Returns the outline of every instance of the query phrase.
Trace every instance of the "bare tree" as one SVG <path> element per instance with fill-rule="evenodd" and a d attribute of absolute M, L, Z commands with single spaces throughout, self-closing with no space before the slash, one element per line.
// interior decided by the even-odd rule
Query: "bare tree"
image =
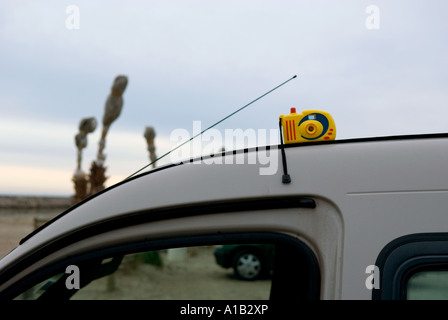
<path fill-rule="evenodd" d="M 123 99 L 122 95 L 127 86 L 128 80 L 126 76 L 120 75 L 115 78 L 109 95 L 106 100 L 104 113 L 102 121 L 103 127 L 99 144 L 98 152 L 96 161 L 93 161 L 90 171 L 90 194 L 94 194 L 104 189 L 105 188 L 104 184 L 107 179 L 105 174 L 106 168 L 104 162 L 106 157 L 103 152 L 106 145 L 106 137 L 111 125 L 120 115 L 123 105 Z"/>
<path fill-rule="evenodd" d="M 146 127 L 144 134 L 145 140 L 146 138 L 149 153 L 150 157 L 150 162 L 152 163 L 152 167 L 155 168 L 156 166 L 155 162 L 156 158 L 155 148 L 154 139 L 156 135 L 153 127 Z"/>
<path fill-rule="evenodd" d="M 87 196 L 89 192 L 88 187 L 88 180 L 85 173 L 82 169 L 82 151 L 87 145 L 87 135 L 95 130 L 97 125 L 97 121 L 94 117 L 82 119 L 79 125 L 79 133 L 75 135 L 75 144 L 77 148 L 77 166 L 72 180 L 75 186 L 75 194 L 73 200 L 74 203 L 84 200 Z"/>

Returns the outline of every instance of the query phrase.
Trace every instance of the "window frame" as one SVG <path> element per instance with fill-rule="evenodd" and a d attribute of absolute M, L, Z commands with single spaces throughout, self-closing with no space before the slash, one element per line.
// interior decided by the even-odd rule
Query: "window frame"
<path fill-rule="evenodd" d="M 227 213 L 251 211 L 298 208 L 316 209 L 316 203 L 313 198 L 297 196 L 275 196 L 270 197 L 229 200 L 201 203 L 188 204 L 180 206 L 146 209 L 134 212 L 129 212 L 125 214 L 89 224 L 74 230 L 58 239 L 49 242 L 43 245 L 36 250 L 29 253 L 0 272 L 0 283 L 4 283 L 29 266 L 35 263 L 44 257 L 54 252 L 79 241 L 99 234 L 141 224 L 167 220 L 185 217 L 191 217 L 203 215 L 210 215 L 220 213 Z M 45 232 L 45 227 L 69 213 L 65 212 L 32 232 L 21 240 L 20 245 L 27 241 L 32 241 L 32 236 L 39 232 Z M 0 291 L 0 300 L 2 295 Z"/>
<path fill-rule="evenodd" d="M 147 251 L 156 251 L 170 248 L 209 245 L 229 244 L 262 243 L 284 244 L 296 248 L 306 260 L 308 268 L 307 274 L 302 274 L 297 277 L 296 282 L 305 281 L 307 284 L 306 289 L 301 291 L 296 287 L 292 286 L 294 282 L 287 278 L 279 276 L 278 281 L 274 274 L 272 281 L 270 296 L 270 300 L 279 301 L 291 300 L 293 298 L 288 296 L 288 292 L 300 298 L 306 298 L 313 300 L 320 298 L 320 271 L 317 259 L 313 251 L 302 241 L 296 238 L 282 233 L 262 232 L 239 232 L 237 233 L 207 234 L 203 235 L 183 236 L 168 238 L 150 239 L 142 240 L 104 247 L 99 250 L 97 249 L 80 253 L 40 268 L 19 281 L 4 293 L 2 299 L 14 299 L 25 291 L 33 286 L 58 273 L 63 273 L 68 265 L 77 265 L 87 261 L 106 259 L 110 257 Z M 61 296 L 58 298 L 65 298 Z"/>
<path fill-rule="evenodd" d="M 380 271 L 380 289 L 372 289 L 372 300 L 405 300 L 408 280 L 416 273 L 422 271 L 437 270 L 441 268 L 448 269 L 448 233 L 419 233 L 402 236 L 392 241 L 383 248 L 378 256 L 376 263 Z"/>

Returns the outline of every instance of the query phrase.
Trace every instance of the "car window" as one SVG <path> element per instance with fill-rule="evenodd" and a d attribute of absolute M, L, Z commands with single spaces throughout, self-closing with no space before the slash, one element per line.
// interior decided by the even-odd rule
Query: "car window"
<path fill-rule="evenodd" d="M 158 300 L 231 299 L 236 297 L 243 300 L 269 300 L 271 285 L 271 276 L 274 254 L 274 245 L 268 245 L 246 244 L 244 245 L 230 245 L 175 248 L 166 250 L 141 252 L 118 257 L 120 261 L 115 270 L 110 274 L 94 279 L 74 294 L 70 299 L 95 300 L 147 300 Z M 49 295 L 58 285 L 76 287 L 76 274 L 69 270 L 65 273 L 60 273 L 41 282 L 19 297 L 21 299 L 37 299 L 42 296 Z M 101 261 L 102 266 L 112 263 L 113 257 Z M 83 275 L 83 269 L 78 272 L 80 282 Z M 72 265 L 75 270 L 76 265 Z"/>
<path fill-rule="evenodd" d="M 407 284 L 406 295 L 407 300 L 448 300 L 448 271 L 428 270 L 430 271 L 422 271 L 414 273 L 409 279 Z"/>
<path fill-rule="evenodd" d="M 381 251 L 375 264 L 381 272 L 379 289 L 372 290 L 372 298 L 376 300 L 433 300 L 448 299 L 448 233 L 420 233 L 416 234 L 411 234 L 400 237 L 388 243 Z"/>
<path fill-rule="evenodd" d="M 310 265 L 308 259 L 315 261 L 314 257 L 300 246 L 277 243 L 226 243 L 184 247 L 171 247 L 165 249 L 133 252 L 104 257 L 97 257 L 86 259 L 80 259 L 65 263 L 62 268 L 58 269 L 15 297 L 19 299 L 128 300 L 268 300 L 274 297 L 280 299 L 317 298 L 319 290 L 319 273 L 316 265 Z"/>

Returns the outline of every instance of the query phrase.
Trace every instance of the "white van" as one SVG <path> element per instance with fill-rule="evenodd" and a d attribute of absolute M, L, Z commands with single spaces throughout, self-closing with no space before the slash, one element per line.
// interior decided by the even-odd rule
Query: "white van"
<path fill-rule="evenodd" d="M 63 213 L 22 240 L 19 246 L 0 261 L 0 299 L 219 299 L 288 301 L 304 299 L 448 299 L 448 134 L 435 134 L 327 141 L 284 145 L 284 157 L 279 146 L 224 152 L 213 156 L 165 166 L 140 174 L 109 188 Z M 258 245 L 274 245 L 275 252 L 269 274 L 254 280 L 242 280 L 216 263 L 214 255 L 221 246 L 246 248 L 246 256 L 238 262 L 242 268 L 256 270 L 262 268 L 264 261 L 254 249 Z M 276 174 L 259 174 L 264 164 L 249 159 L 268 155 L 280 165 Z M 291 182 L 282 182 L 284 159 Z M 157 257 L 159 264 L 141 262 L 146 257 Z"/>

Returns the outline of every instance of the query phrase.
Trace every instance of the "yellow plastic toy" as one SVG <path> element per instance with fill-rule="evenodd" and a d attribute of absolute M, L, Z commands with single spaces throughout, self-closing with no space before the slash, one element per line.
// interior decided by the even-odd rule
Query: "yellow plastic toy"
<path fill-rule="evenodd" d="M 335 123 L 331 115 L 325 111 L 315 110 L 305 110 L 299 114 L 296 113 L 296 108 L 291 108 L 291 113 L 288 115 L 280 115 L 280 119 L 283 133 L 283 139 L 286 144 L 293 143 L 297 143 L 315 141 L 327 141 L 334 140 L 336 136 L 336 128 Z"/>

